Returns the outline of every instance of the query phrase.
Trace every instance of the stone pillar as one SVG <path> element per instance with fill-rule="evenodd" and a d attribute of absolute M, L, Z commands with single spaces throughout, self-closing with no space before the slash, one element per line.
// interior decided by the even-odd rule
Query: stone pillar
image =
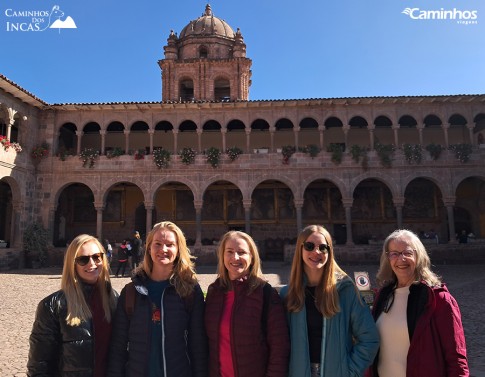
<path fill-rule="evenodd" d="M 347 152 L 348 148 L 348 133 L 350 129 L 350 125 L 344 125 L 342 128 L 343 134 L 344 132 L 344 137 L 345 149 Z"/>
<path fill-rule="evenodd" d="M 99 241 L 103 240 L 103 218 L 104 204 L 100 205 L 101 204 L 94 203 L 94 204 L 96 211 L 96 234 Z"/>
<path fill-rule="evenodd" d="M 222 127 L 221 129 L 222 143 L 222 153 L 226 153 L 225 152 L 227 148 L 226 141 L 227 129 L 226 127 Z"/>
<path fill-rule="evenodd" d="M 325 126 L 318 126 L 319 136 L 319 144 L 320 150 L 324 151 L 324 132 L 326 128 Z"/>
<path fill-rule="evenodd" d="M 470 144 L 476 146 L 477 144 L 477 142 L 473 135 L 473 132 L 474 124 L 470 124 L 466 126 L 469 132 Z"/>
<path fill-rule="evenodd" d="M 294 127 L 294 140 L 296 151 L 298 151 L 299 147 L 299 133 L 301 129 L 300 127 Z"/>
<path fill-rule="evenodd" d="M 369 134 L 369 140 L 370 150 L 374 150 L 374 139 L 375 135 L 374 133 L 375 129 L 375 125 L 373 124 L 369 124 L 367 127 Z"/>
<path fill-rule="evenodd" d="M 106 134 L 106 130 L 100 130 L 101 142 L 101 149 L 100 153 L 101 155 L 105 155 L 105 144 Z"/>
<path fill-rule="evenodd" d="M 76 131 L 77 141 L 77 155 L 80 155 L 81 149 L 81 145 L 82 137 L 84 133 L 81 131 Z"/>
<path fill-rule="evenodd" d="M 423 130 L 425 126 L 424 124 L 419 124 L 416 126 L 418 131 L 419 137 L 419 144 L 423 145 L 424 141 L 423 140 Z"/>
<path fill-rule="evenodd" d="M 399 141 L 398 132 L 400 128 L 400 127 L 399 123 L 398 125 L 392 125 L 391 127 L 393 131 L 394 137 L 394 144 L 397 148 L 399 145 Z"/>
<path fill-rule="evenodd" d="M 130 145 L 129 140 L 130 131 L 128 130 L 124 130 L 125 140 L 125 153 L 128 154 L 129 154 L 129 149 Z"/>
<path fill-rule="evenodd" d="M 154 135 L 155 131 L 153 129 L 149 129 L 148 131 L 149 137 L 149 144 L 150 154 L 153 154 L 154 145 L 153 143 Z"/>
<path fill-rule="evenodd" d="M 457 243 L 456 237 L 455 236 L 456 232 L 454 222 L 454 210 L 455 198 L 448 198 L 443 200 L 445 207 L 446 205 L 448 221 L 449 238 L 448 243 L 451 244 Z"/>
<path fill-rule="evenodd" d="M 397 227 L 398 229 L 402 229 L 403 227 L 403 214 L 402 212 L 404 204 L 405 199 L 401 197 L 397 198 L 395 198 L 394 201 L 393 200 L 396 209 Z"/>
<path fill-rule="evenodd" d="M 246 128 L 245 130 L 246 136 L 246 153 L 251 153 L 251 142 L 250 144 L 251 129 Z"/>
<path fill-rule="evenodd" d="M 353 201 L 353 199 L 342 199 L 342 202 L 345 209 L 346 223 L 346 232 L 347 236 L 346 245 L 350 246 L 354 245 L 353 241 L 352 230 L 352 221 L 351 212 Z"/>
<path fill-rule="evenodd" d="M 297 234 L 303 229 L 302 212 L 304 201 L 303 199 L 294 199 L 294 203 L 296 211 L 296 220 L 297 230 Z"/>
<path fill-rule="evenodd" d="M 6 138 L 9 140 L 11 140 L 11 131 L 12 127 L 15 122 L 14 118 L 13 117 L 15 113 L 13 114 L 9 114 L 9 118 L 7 126 Z"/>
<path fill-rule="evenodd" d="M 448 131 L 450 127 L 450 124 L 443 124 L 442 126 L 444 134 L 445 144 L 446 149 L 448 149 L 449 145 L 449 138 Z"/>
<path fill-rule="evenodd" d="M 275 127 L 271 127 L 269 128 L 270 138 L 270 150 L 269 150 L 272 154 L 275 151 L 274 146 L 274 137 L 276 130 L 276 128 Z"/>
<path fill-rule="evenodd" d="M 201 245 L 201 227 L 202 229 L 201 222 L 202 219 L 201 216 L 203 201 L 198 201 L 194 200 L 194 204 L 196 215 L 196 236 L 195 247 L 200 249 Z"/>
<path fill-rule="evenodd" d="M 198 151 L 199 154 L 202 153 L 202 129 L 197 128 L 196 133 L 197 133 Z"/>
<path fill-rule="evenodd" d="M 146 214 L 146 233 L 148 234 L 149 230 L 150 232 L 153 226 L 153 215 L 154 203 L 150 201 L 145 201 L 144 206 L 145 204 Z"/>
<path fill-rule="evenodd" d="M 245 216 L 245 232 L 248 234 L 250 234 L 251 228 L 251 208 L 252 200 L 250 199 L 243 199 L 243 205 Z"/>
<path fill-rule="evenodd" d="M 173 154 L 178 154 L 177 149 L 178 151 L 178 130 L 174 129 L 173 130 L 173 148 Z"/>

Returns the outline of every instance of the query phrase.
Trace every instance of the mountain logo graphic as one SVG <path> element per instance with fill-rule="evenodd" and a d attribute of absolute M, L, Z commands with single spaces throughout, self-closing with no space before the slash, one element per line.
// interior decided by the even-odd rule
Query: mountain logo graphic
<path fill-rule="evenodd" d="M 55 28 L 59 29 L 59 34 L 61 29 L 76 29 L 77 27 L 72 17 L 68 16 L 65 20 L 61 20 L 65 13 L 61 10 L 59 5 L 54 5 L 49 15 L 49 19 L 47 25 L 43 30 L 50 28 Z"/>

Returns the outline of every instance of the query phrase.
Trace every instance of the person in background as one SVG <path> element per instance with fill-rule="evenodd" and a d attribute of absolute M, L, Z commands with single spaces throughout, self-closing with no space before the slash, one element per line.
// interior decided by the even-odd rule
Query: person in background
<path fill-rule="evenodd" d="M 113 322 L 113 331 L 107 377 L 129 376 L 163 376 L 192 377 L 207 376 L 207 341 L 204 325 L 204 298 L 195 273 L 193 258 L 186 244 L 186 240 L 180 228 L 172 222 L 166 221 L 155 224 L 146 239 L 146 252 L 142 264 L 136 269 L 131 283 L 127 284 L 122 290 Z"/>
<path fill-rule="evenodd" d="M 118 266 L 115 275 L 117 278 L 120 271 L 121 269 L 121 277 L 124 277 L 125 272 L 127 264 L 128 264 L 129 253 L 126 240 L 123 240 L 118 250 L 117 256 Z"/>
<path fill-rule="evenodd" d="M 240 377 L 287 376 L 288 369 L 289 343 L 288 329 L 283 305 L 278 292 L 263 279 L 258 251 L 254 241 L 249 235 L 240 231 L 230 231 L 223 236 L 218 246 L 218 278 L 209 286 L 206 299 L 205 323 L 209 341 L 209 366 L 210 376 L 236 376 Z"/>
<path fill-rule="evenodd" d="M 111 333 L 112 315 L 116 306 L 117 294 L 111 287 L 108 263 L 102 246 L 96 238 L 82 233 L 71 242 L 66 251 L 61 281 L 61 289 L 41 300 L 38 306 L 30 338 L 30 347 L 27 368 L 27 376 L 60 376 L 105 377 L 110 337 Z"/>
<path fill-rule="evenodd" d="M 381 343 L 380 350 L 370 371 L 369 376 L 391 377 L 416 377 L 469 376 L 465 338 L 458 304 L 437 275 L 431 271 L 430 259 L 423 244 L 415 234 L 408 230 L 396 230 L 387 237 L 384 243 L 377 275 L 377 281 L 380 287 L 373 309 L 373 315 L 379 331 Z"/>
<path fill-rule="evenodd" d="M 290 274 L 289 285 L 282 288 L 281 294 L 285 301 L 290 331 L 291 350 L 289 370 L 289 376 L 298 377 L 315 377 L 319 376 L 334 377 L 362 376 L 373 360 L 379 347 L 379 335 L 367 305 L 363 303 L 353 282 L 339 266 L 335 260 L 332 239 L 329 233 L 323 226 L 311 225 L 303 229 L 298 236 Z"/>
<path fill-rule="evenodd" d="M 134 239 L 132 243 L 132 252 L 131 250 L 132 255 L 133 269 L 135 269 L 139 264 L 142 259 L 143 261 L 143 256 L 142 241 L 140 237 L 139 231 L 135 231 L 134 235 Z"/>
<path fill-rule="evenodd" d="M 106 252 L 106 256 L 108 261 L 109 266 L 110 265 L 112 260 L 112 247 L 108 239 L 105 239 L 103 245 L 104 248 Z"/>

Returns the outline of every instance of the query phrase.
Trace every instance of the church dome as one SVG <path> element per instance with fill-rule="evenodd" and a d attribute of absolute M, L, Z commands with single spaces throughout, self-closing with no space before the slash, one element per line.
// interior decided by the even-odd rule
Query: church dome
<path fill-rule="evenodd" d="M 235 34 L 234 30 L 230 27 L 228 23 L 221 19 L 213 15 L 211 8 L 209 4 L 207 4 L 203 15 L 195 20 L 192 20 L 188 25 L 184 27 L 180 33 L 179 38 L 182 39 L 186 37 L 193 36 L 219 36 L 233 39 L 235 38 Z"/>

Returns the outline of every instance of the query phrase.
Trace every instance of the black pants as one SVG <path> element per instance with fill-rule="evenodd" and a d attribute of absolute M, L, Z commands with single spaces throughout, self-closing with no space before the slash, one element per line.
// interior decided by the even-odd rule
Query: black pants
<path fill-rule="evenodd" d="M 120 272 L 120 268 L 121 270 L 122 276 L 124 276 L 126 267 L 128 261 L 126 260 L 122 261 L 119 261 L 118 264 L 117 270 L 115 276 L 118 277 L 118 273 Z"/>

